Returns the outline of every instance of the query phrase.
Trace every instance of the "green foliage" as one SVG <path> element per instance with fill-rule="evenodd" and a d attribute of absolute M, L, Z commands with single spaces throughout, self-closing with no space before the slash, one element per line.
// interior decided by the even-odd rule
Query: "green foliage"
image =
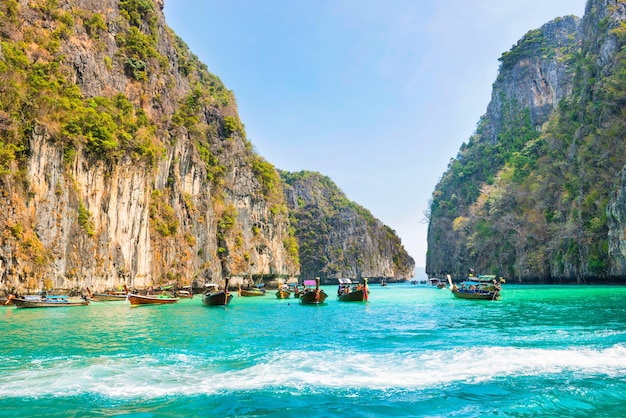
<path fill-rule="evenodd" d="M 218 226 L 219 230 L 223 232 L 232 229 L 236 223 L 237 216 L 237 212 L 235 207 L 231 203 L 224 211 L 221 216 L 218 222 Z"/>
<path fill-rule="evenodd" d="M 280 177 L 274 166 L 258 155 L 251 155 L 251 165 L 256 177 L 260 182 L 263 188 L 265 195 L 269 195 L 272 191 L 278 191 L 283 192 L 280 190 Z"/>
<path fill-rule="evenodd" d="M 91 214 L 81 201 L 79 202 L 78 215 L 78 222 L 81 227 L 85 230 L 86 234 L 90 237 L 94 235 L 93 224 L 91 218 Z"/>
<path fill-rule="evenodd" d="M 167 202 L 167 196 L 161 193 L 158 189 L 154 189 L 151 195 L 150 208 L 150 215 L 151 223 L 155 230 L 163 237 L 174 236 L 178 229 L 179 223 L 174 210 Z"/>
<path fill-rule="evenodd" d="M 222 122 L 225 136 L 228 137 L 232 136 L 235 133 L 239 133 L 241 130 L 238 121 L 235 117 L 231 116 L 228 116 L 224 117 Z"/>
<path fill-rule="evenodd" d="M 201 143 L 197 143 L 196 146 L 200 155 L 200 156 L 205 163 L 207 171 L 207 180 L 212 182 L 214 184 L 219 184 L 223 181 L 223 177 L 226 170 L 224 166 L 220 165 L 219 160 L 215 154 L 213 154 L 207 146 Z"/>
<path fill-rule="evenodd" d="M 83 20 L 84 25 L 87 32 L 93 39 L 99 39 L 102 34 L 107 31 L 107 26 L 103 15 L 99 13 L 95 13 L 90 17 Z"/>
<path fill-rule="evenodd" d="M 90 153 L 101 159 L 115 159 L 123 153 L 127 153 L 137 159 L 153 164 L 163 155 L 164 148 L 158 142 L 154 133 L 154 128 L 150 126 L 143 110 L 135 108 L 124 95 L 119 94 L 112 99 L 97 97 L 92 98 L 80 103 L 80 107 L 75 108 L 73 114 L 62 126 L 62 136 L 71 143 L 84 143 Z"/>
<path fill-rule="evenodd" d="M 0 177 L 10 172 L 9 166 L 12 161 L 16 159 L 16 156 L 19 151 L 21 151 L 16 144 L 6 144 L 0 140 Z"/>
<path fill-rule="evenodd" d="M 19 4 L 17 0 L 4 0 L 0 5 L 0 10 L 8 20 L 13 23 L 17 23 L 17 19 L 19 11 Z"/>
<path fill-rule="evenodd" d="M 24 230 L 23 226 L 19 222 L 14 225 L 10 226 L 10 231 L 12 236 L 17 239 L 21 239 L 23 234 Z"/>
<path fill-rule="evenodd" d="M 139 81 L 143 81 L 147 80 L 146 67 L 146 63 L 139 59 L 133 57 L 129 57 L 125 62 L 124 68 L 126 75 L 134 79 Z"/>
<path fill-rule="evenodd" d="M 152 0 L 121 0 L 119 4 L 120 14 L 126 18 L 133 26 L 140 26 L 146 17 L 150 18 L 154 11 L 154 5 Z"/>

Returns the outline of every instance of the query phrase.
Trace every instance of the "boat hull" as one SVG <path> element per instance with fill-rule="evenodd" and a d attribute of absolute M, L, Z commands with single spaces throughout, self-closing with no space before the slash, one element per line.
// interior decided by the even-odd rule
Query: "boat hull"
<path fill-rule="evenodd" d="M 203 294 L 202 299 L 202 304 L 205 306 L 225 306 L 229 304 L 233 297 L 231 293 L 227 293 L 222 291 L 222 292 Z"/>
<path fill-rule="evenodd" d="M 86 300 L 78 300 L 74 301 L 66 300 L 34 300 L 18 298 L 12 298 L 10 302 L 18 308 L 51 308 L 66 307 L 87 306 L 90 302 Z"/>
<path fill-rule="evenodd" d="M 102 302 L 109 301 L 122 301 L 126 300 L 126 295 L 124 294 L 114 294 L 100 293 L 96 293 L 91 296 L 92 301 Z"/>
<path fill-rule="evenodd" d="M 327 294 L 323 290 L 319 290 L 319 294 L 315 289 L 309 290 L 301 294 L 299 299 L 301 304 L 320 304 L 324 303 L 325 299 L 327 298 Z"/>
<path fill-rule="evenodd" d="M 247 290 L 243 289 L 239 292 L 240 294 L 240 296 L 247 297 L 251 297 L 264 296 L 265 294 L 265 292 L 260 290 Z"/>
<path fill-rule="evenodd" d="M 132 306 L 148 305 L 157 304 L 170 304 L 177 303 L 179 299 L 177 298 L 164 297 L 150 296 L 130 294 L 127 296 Z"/>
<path fill-rule="evenodd" d="M 500 298 L 500 294 L 496 292 L 482 293 L 476 293 L 457 291 L 452 291 L 453 295 L 458 298 L 464 299 L 485 300 L 496 300 Z"/>
<path fill-rule="evenodd" d="M 338 300 L 344 302 L 362 302 L 366 300 L 365 295 L 365 291 L 363 290 L 357 290 L 347 293 L 348 294 L 343 294 L 338 296 Z"/>
<path fill-rule="evenodd" d="M 276 297 L 279 299 L 285 299 L 289 298 L 291 294 L 289 291 L 279 290 L 276 293 Z"/>

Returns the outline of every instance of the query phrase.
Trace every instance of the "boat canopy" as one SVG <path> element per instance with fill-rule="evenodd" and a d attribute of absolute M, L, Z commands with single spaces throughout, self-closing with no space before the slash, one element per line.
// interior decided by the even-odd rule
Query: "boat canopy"
<path fill-rule="evenodd" d="M 473 285 L 476 286 L 482 286 L 489 285 L 490 283 L 483 281 L 479 281 L 467 280 L 459 283 L 459 284 L 469 286 Z"/>
<path fill-rule="evenodd" d="M 314 280 L 304 280 L 304 285 L 307 286 L 314 286 L 316 285 L 316 281 Z"/>
<path fill-rule="evenodd" d="M 352 283 L 351 279 L 347 278 L 338 278 L 339 284 L 350 284 Z"/>

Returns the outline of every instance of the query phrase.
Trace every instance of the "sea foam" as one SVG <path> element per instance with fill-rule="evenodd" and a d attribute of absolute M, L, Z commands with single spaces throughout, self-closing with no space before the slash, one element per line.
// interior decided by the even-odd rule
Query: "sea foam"
<path fill-rule="evenodd" d="M 213 394 L 230 391 L 243 391 L 273 388 L 278 391 L 295 391 L 325 389 L 417 390 L 440 387 L 456 383 L 478 383 L 504 376 L 542 376 L 567 372 L 590 376 L 626 377 L 626 346 L 621 343 L 604 349 L 582 348 L 554 349 L 503 347 L 476 347 L 449 351 L 411 352 L 380 354 L 361 352 L 348 353 L 340 351 L 307 352 L 301 351 L 278 351 L 252 360 L 233 357 L 219 359 L 190 354 L 175 354 L 158 357 L 152 356 L 77 357 L 48 359 L 45 363 L 38 360 L 18 365 L 13 363 L 0 374 L 0 397 L 76 396 L 87 393 L 114 398 L 155 398 L 164 396 Z"/>

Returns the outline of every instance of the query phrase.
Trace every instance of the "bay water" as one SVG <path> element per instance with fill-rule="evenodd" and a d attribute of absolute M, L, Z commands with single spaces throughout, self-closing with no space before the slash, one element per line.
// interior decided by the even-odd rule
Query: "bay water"
<path fill-rule="evenodd" d="M 533 416 L 604 417 L 626 416 L 626 287 L 602 286 L 505 285 L 499 301 L 456 300 L 448 289 L 408 284 L 372 285 L 369 303 L 337 302 L 335 286 L 323 286 L 329 296 L 324 306 L 302 306 L 295 299 L 278 300 L 270 290 L 265 297 L 235 297 L 228 307 L 204 307 L 199 296 L 170 305 L 132 307 L 126 302 L 95 302 L 86 307 L 42 309 L 0 308 L 0 417 L 76 417 L 99 416 L 147 417 L 475 417 L 480 416 L 529 417 Z"/>

